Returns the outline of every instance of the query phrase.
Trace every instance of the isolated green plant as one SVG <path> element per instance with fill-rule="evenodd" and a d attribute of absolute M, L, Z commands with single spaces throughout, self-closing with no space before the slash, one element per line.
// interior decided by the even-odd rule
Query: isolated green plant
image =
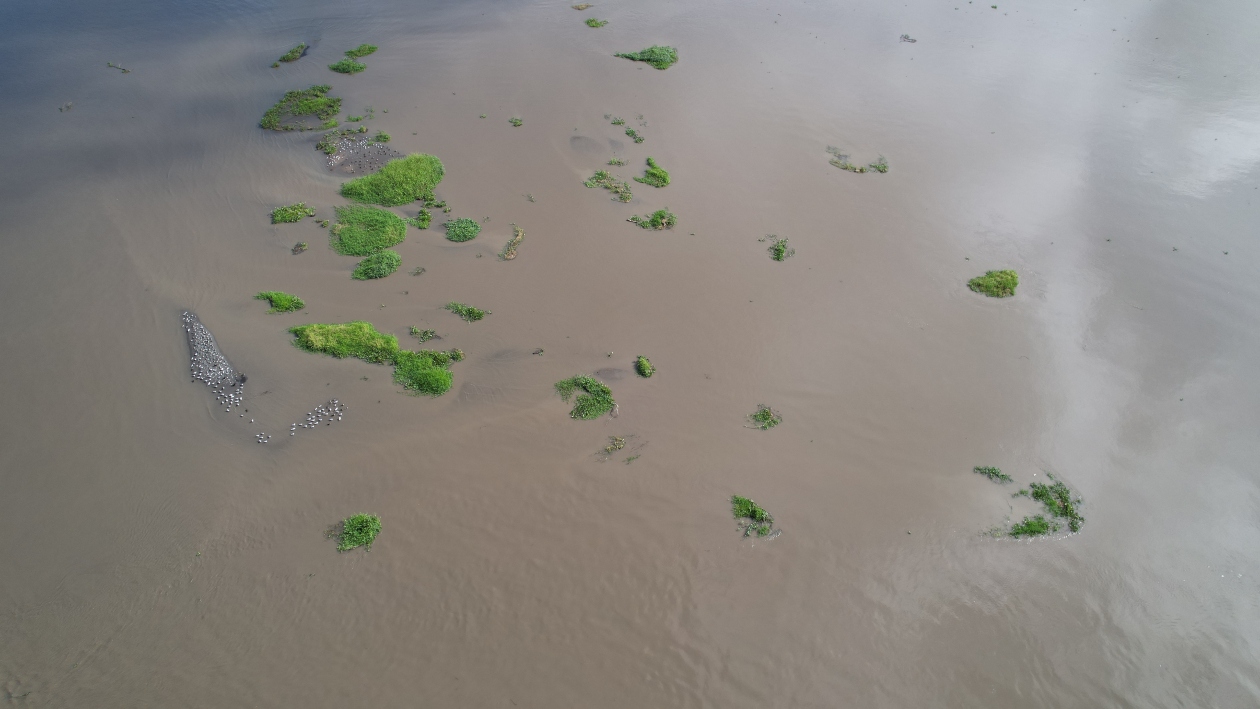
<path fill-rule="evenodd" d="M 515 127 L 519 127 L 524 124 L 522 119 L 518 117 L 509 117 L 509 123 Z"/>
<path fill-rule="evenodd" d="M 627 220 L 638 225 L 642 228 L 647 229 L 661 230 L 673 228 L 677 223 L 677 216 L 665 208 L 656 211 L 649 215 L 641 217 L 636 215 L 631 217 Z"/>
<path fill-rule="evenodd" d="M 646 161 L 648 166 L 643 177 L 633 177 L 635 181 L 659 188 L 666 186 L 670 183 L 670 177 L 667 171 L 659 167 L 652 157 L 647 157 Z"/>
<path fill-rule="evenodd" d="M 673 47 L 654 45 L 638 52 L 618 53 L 614 56 L 647 63 L 659 70 L 665 70 L 678 61 L 678 51 Z"/>
<path fill-rule="evenodd" d="M 271 220 L 273 224 L 298 222 L 304 217 L 315 215 L 315 209 L 308 207 L 303 201 L 295 204 L 279 207 L 273 210 L 271 214 Z"/>
<path fill-rule="evenodd" d="M 353 278 L 359 280 L 366 280 L 383 278 L 395 272 L 401 264 L 401 257 L 397 252 L 390 250 L 385 250 L 370 255 L 359 262 L 352 273 Z"/>
<path fill-rule="evenodd" d="M 764 509 L 749 498 L 733 495 L 730 499 L 732 507 L 732 514 L 740 523 L 745 537 L 755 533 L 759 537 L 767 536 L 772 531 L 773 517 Z"/>
<path fill-rule="evenodd" d="M 418 339 L 422 343 L 427 342 L 427 341 L 436 337 L 436 331 L 432 329 L 421 329 L 416 326 L 411 326 L 410 330 L 410 334 Z"/>
<path fill-rule="evenodd" d="M 374 142 L 381 143 L 389 142 L 392 138 L 389 134 L 382 130 L 378 130 L 376 134 L 372 139 Z"/>
<path fill-rule="evenodd" d="M 980 474 L 995 482 L 1004 483 L 1012 482 L 1013 480 L 1010 476 L 1002 472 L 1000 468 L 989 466 L 977 466 L 973 468 L 973 472 Z"/>
<path fill-rule="evenodd" d="M 371 544 L 379 534 L 382 528 L 379 516 L 360 513 L 354 515 L 342 521 L 337 548 L 340 553 L 362 546 L 370 549 Z"/>
<path fill-rule="evenodd" d="M 990 297 L 996 297 L 1000 298 L 1013 296 L 1019 281 L 1018 274 L 1012 270 L 992 270 L 986 272 L 983 276 L 975 277 L 968 282 L 969 289 L 975 292 L 984 294 Z"/>
<path fill-rule="evenodd" d="M 602 21 L 592 17 L 585 20 L 585 24 L 589 27 L 595 28 L 599 28 L 604 26 L 608 24 L 608 21 Z"/>
<path fill-rule="evenodd" d="M 780 424 L 783 421 L 781 415 L 770 407 L 765 405 L 758 405 L 757 410 L 748 416 L 753 425 L 752 427 L 761 430 L 768 430 Z"/>
<path fill-rule="evenodd" d="M 421 208 L 416 218 L 404 218 L 405 222 L 418 229 L 428 229 L 431 223 L 432 215 L 428 208 Z"/>
<path fill-rule="evenodd" d="M 346 51 L 345 55 L 349 58 L 355 59 L 367 56 L 377 51 L 378 47 L 370 44 L 364 43 L 353 49 Z"/>
<path fill-rule="evenodd" d="M 444 166 L 436 156 L 417 153 L 389 161 L 378 172 L 354 179 L 343 184 L 341 188 L 342 196 L 355 201 L 386 206 L 401 206 L 431 196 L 433 190 L 444 176 Z"/>
<path fill-rule="evenodd" d="M 471 323 L 483 319 L 486 315 L 491 314 L 491 311 L 480 309 L 466 304 L 455 302 L 450 302 L 444 307 L 449 311 L 459 316 L 467 322 Z"/>
<path fill-rule="evenodd" d="M 613 199 L 623 202 L 629 202 L 632 198 L 631 188 L 626 182 L 618 179 L 605 170 L 599 170 L 592 177 L 583 183 L 586 187 L 591 188 L 601 187 L 610 191 L 614 195 Z"/>
<path fill-rule="evenodd" d="M 338 254 L 356 256 L 366 256 L 400 243 L 406 238 L 406 225 L 402 218 L 387 210 L 361 205 L 349 205 L 336 208 L 337 222 L 330 230 L 330 245 Z"/>
<path fill-rule="evenodd" d="M 259 292 L 255 297 L 255 299 L 268 301 L 271 307 L 267 312 L 270 313 L 293 312 L 305 308 L 305 304 L 303 300 L 297 296 L 283 292 L 275 291 Z"/>
<path fill-rule="evenodd" d="M 480 223 L 470 218 L 458 218 L 445 223 L 446 234 L 446 238 L 453 242 L 466 242 L 476 238 L 481 229 Z"/>
<path fill-rule="evenodd" d="M 612 410 L 615 405 L 610 389 L 605 385 L 592 377 L 585 375 L 577 375 L 555 383 L 555 389 L 562 399 L 567 403 L 576 391 L 582 391 L 577 396 L 570 414 L 571 418 L 586 420 L 595 419 Z"/>
<path fill-rule="evenodd" d="M 312 115 L 323 121 L 331 120 L 340 110 L 342 99 L 327 97 L 326 93 L 332 89 L 330 85 L 315 85 L 308 89 L 289 91 L 274 105 L 265 112 L 260 122 L 260 127 L 271 130 L 295 130 L 295 125 L 282 125 L 282 120 L 286 117 L 298 117 Z M 305 125 L 299 127 L 305 130 Z"/>
<path fill-rule="evenodd" d="M 795 255 L 795 249 L 788 247 L 788 239 L 784 238 L 780 238 L 772 234 L 766 237 L 771 240 L 771 244 L 768 250 L 773 260 L 781 262 L 787 258 Z"/>
<path fill-rule="evenodd" d="M 300 58 L 307 47 L 306 43 L 301 43 L 294 47 L 279 58 L 278 62 L 290 63 L 296 61 Z"/>
<path fill-rule="evenodd" d="M 650 362 L 645 356 L 640 355 L 636 357 L 635 368 L 637 373 L 646 378 L 651 377 L 655 370 L 654 366 Z"/>
<path fill-rule="evenodd" d="M 352 75 L 363 71 L 367 68 L 365 64 L 355 61 L 348 57 L 340 60 L 328 66 L 329 69 L 335 72 Z"/>
<path fill-rule="evenodd" d="M 630 128 L 625 128 L 625 134 L 633 140 L 637 144 L 644 142 L 645 138 L 637 133 L 636 129 Z"/>
<path fill-rule="evenodd" d="M 613 166 L 623 166 L 627 164 L 625 160 L 620 158 L 612 157 L 607 163 L 608 165 Z"/>

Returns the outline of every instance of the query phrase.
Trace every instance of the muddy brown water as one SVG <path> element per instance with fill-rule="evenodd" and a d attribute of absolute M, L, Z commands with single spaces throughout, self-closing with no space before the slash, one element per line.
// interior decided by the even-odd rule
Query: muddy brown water
<path fill-rule="evenodd" d="M 1260 705 L 1260 490 L 1257 486 L 1260 138 L 1254 2 L 819 3 L 601 3 L 581 14 L 564 2 L 89 3 L 65 0 L 0 7 L 5 125 L 17 126 L 0 180 L 0 384 L 0 699 L 24 707 L 645 706 L 712 707 L 1240 707 Z M 341 180 L 312 146 L 320 133 L 263 133 L 255 122 L 283 91 L 325 82 L 397 150 L 438 154 L 448 170 L 437 196 L 485 228 L 466 245 L 411 229 L 397 275 L 358 283 L 315 222 L 271 226 L 270 209 L 303 200 L 330 219 Z M 406 340 L 409 325 L 432 328 L 469 356 L 454 366 L 455 388 L 437 400 L 402 395 L 385 367 L 306 354 L 290 346 L 289 325 L 360 319 Z M 970 469 L 995 464 L 1024 484 L 1055 472 L 1085 497 L 1081 534 L 1017 543 L 980 534 L 1029 509 Z M 195 311 L 248 382 L 243 420 L 188 377 L 181 311 Z M 650 356 L 656 376 L 609 378 L 621 416 L 572 422 L 551 384 L 579 372 L 628 371 L 636 354 Z M 636 183 L 629 205 L 580 184 L 615 154 L 630 163 L 612 171 L 629 180 L 652 155 L 674 178 L 662 191 Z M 337 554 L 324 529 L 360 510 L 381 515 L 385 529 L 370 553 Z M 785 532 L 772 542 L 741 539 L 726 501 L 735 492 L 764 504 Z M 1021 272 L 1018 296 L 998 302 L 966 291 L 967 278 L 1003 266 Z M 609 55 L 658 43 L 678 46 L 682 61 L 665 73 Z M 284 436 L 314 404 L 337 398 L 351 413 L 335 426 Z M 361 41 L 382 47 L 353 78 L 324 68 Z M 864 164 L 885 155 L 890 173 L 854 175 L 828 165 L 830 144 Z M 681 219 L 671 232 L 641 231 L 624 219 L 668 205 Z M 307 311 L 269 316 L 255 291 L 297 292 Z M 610 436 L 633 436 L 642 456 L 630 464 L 598 456 Z M 743 425 L 760 403 L 782 412 L 783 425 L 765 433 Z M 494 311 L 472 325 L 441 309 L 452 299 Z M 529 234 L 511 264 L 495 259 L 515 222 Z M 797 255 L 775 264 L 758 238 L 786 236 Z M 301 61 L 272 70 L 269 64 L 300 40 L 312 46 Z M 647 138 L 634 145 L 603 114 L 621 116 Z"/>

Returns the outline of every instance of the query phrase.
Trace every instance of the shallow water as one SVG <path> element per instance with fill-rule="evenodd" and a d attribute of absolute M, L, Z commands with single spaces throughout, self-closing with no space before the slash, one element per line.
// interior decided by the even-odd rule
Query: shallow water
<path fill-rule="evenodd" d="M 1260 704 L 1260 509 L 1256 457 L 1260 81 L 1254 61 L 1260 6 L 1244 2 L 909 4 L 602 3 L 580 14 L 563 3 L 65 2 L 0 6 L 5 124 L 16 128 L 0 183 L 0 380 L 9 403 L 0 409 L 0 697 L 17 706 L 488 706 L 1239 707 Z M 255 122 L 285 90 L 325 83 L 399 151 L 438 154 L 448 172 L 437 193 L 461 216 L 486 220 L 476 241 L 451 245 L 438 228 L 409 232 L 399 273 L 372 283 L 349 279 L 356 259 L 332 253 L 318 224 L 269 225 L 273 207 L 303 200 L 330 219 L 341 180 L 313 147 L 320 133 L 263 133 Z M 290 346 L 289 325 L 366 319 L 407 343 L 409 325 L 438 330 L 433 346 L 464 349 L 452 392 L 435 400 L 402 395 L 386 367 L 309 355 Z M 1034 509 L 970 470 L 996 464 L 1023 485 L 1054 472 L 1085 497 L 1080 535 L 1016 542 L 981 533 Z M 222 411 L 204 385 L 190 383 L 180 312 L 194 310 L 248 383 L 244 417 Z M 572 422 L 552 382 L 607 369 L 620 417 Z M 630 163 L 611 171 L 629 180 L 651 154 L 674 179 L 663 191 L 635 183 L 627 205 L 580 184 L 615 154 Z M 360 510 L 381 515 L 385 529 L 370 553 L 337 554 L 324 530 Z M 733 492 L 757 499 L 785 531 L 771 542 L 741 539 L 726 502 Z M 317 434 L 283 436 L 315 403 L 336 398 L 354 414 Z M 962 285 L 989 268 L 1021 272 L 1015 299 L 987 300 Z M 658 43 L 678 46 L 682 61 L 665 73 L 609 55 Z M 270 316 L 252 294 L 273 288 L 302 295 L 307 311 Z M 353 78 L 324 68 L 361 41 L 382 47 Z M 864 164 L 885 155 L 890 173 L 853 175 L 828 165 L 830 144 Z M 668 205 L 681 219 L 672 232 L 642 231 L 624 220 Z M 772 432 L 749 430 L 744 417 L 764 402 L 785 417 Z M 631 437 L 636 461 L 599 460 L 611 435 Z M 494 311 L 472 325 L 441 309 L 451 299 Z M 496 260 L 514 222 L 527 232 L 516 260 Z M 271 61 L 302 40 L 313 46 L 301 61 L 271 70 Z M 796 256 L 773 263 L 765 234 L 788 237 Z M 636 146 L 604 114 L 621 116 L 647 139 Z M 630 371 L 638 353 L 658 367 L 649 381 Z"/>

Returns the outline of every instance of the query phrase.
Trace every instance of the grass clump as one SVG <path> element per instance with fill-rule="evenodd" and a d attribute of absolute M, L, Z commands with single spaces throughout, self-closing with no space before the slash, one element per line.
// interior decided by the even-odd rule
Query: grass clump
<path fill-rule="evenodd" d="M 353 59 L 361 58 L 372 54 L 378 50 L 377 46 L 365 43 L 353 49 L 345 52 L 346 57 Z"/>
<path fill-rule="evenodd" d="M 971 279 L 967 284 L 970 290 L 987 296 L 1000 298 L 1013 296 L 1019 281 L 1017 273 L 1012 270 L 1002 270 L 994 271 L 990 270 L 982 276 Z"/>
<path fill-rule="evenodd" d="M 370 550 L 371 545 L 382 529 L 380 518 L 376 515 L 362 514 L 356 514 L 342 521 L 338 539 L 338 552 L 344 552 L 362 546 Z"/>
<path fill-rule="evenodd" d="M 272 211 L 271 216 L 271 220 L 273 224 L 286 223 L 294 223 L 299 221 L 304 217 L 315 215 L 315 209 L 308 207 L 303 201 L 295 204 L 279 207 Z"/>
<path fill-rule="evenodd" d="M 647 229 L 661 230 L 673 228 L 677 223 L 677 216 L 671 212 L 667 208 L 653 212 L 652 214 L 641 217 L 637 215 L 631 217 L 627 220 L 638 225 L 642 228 Z"/>
<path fill-rule="evenodd" d="M 427 341 L 436 337 L 436 331 L 432 329 L 421 329 L 416 326 L 411 326 L 410 330 L 410 334 L 418 339 L 422 343 L 427 342 Z"/>
<path fill-rule="evenodd" d="M 594 176 L 583 183 L 587 188 L 603 187 L 613 193 L 613 199 L 623 202 L 627 202 L 631 201 L 632 197 L 630 186 L 624 181 L 617 179 L 607 171 L 601 170 L 595 173 Z"/>
<path fill-rule="evenodd" d="M 645 137 L 638 134 L 636 130 L 632 128 L 626 128 L 624 133 L 634 141 L 637 145 L 645 141 Z"/>
<path fill-rule="evenodd" d="M 349 58 L 344 58 L 328 66 L 330 70 L 340 73 L 352 75 L 363 71 L 367 68 L 365 64 L 353 60 Z"/>
<path fill-rule="evenodd" d="M 1062 519 L 1067 521 L 1070 531 L 1077 532 L 1085 520 L 1078 512 L 1076 507 L 1081 501 L 1079 497 L 1074 498 L 1070 490 L 1063 482 L 1055 480 L 1053 475 L 1049 475 L 1052 484 L 1036 483 L 1031 483 L 1028 489 L 1020 491 L 1017 495 L 1030 497 L 1042 503 L 1047 513 L 1054 518 Z"/>
<path fill-rule="evenodd" d="M 513 260 L 517 254 L 517 249 L 519 245 L 523 240 L 525 233 L 518 225 L 512 223 L 513 235 L 499 254 L 500 260 Z"/>
<path fill-rule="evenodd" d="M 768 430 L 780 424 L 783 421 L 781 415 L 770 407 L 765 405 L 759 405 L 755 413 L 748 415 L 753 427 L 762 430 Z"/>
<path fill-rule="evenodd" d="M 608 165 L 613 166 L 623 166 L 628 163 L 623 159 L 612 157 L 607 163 Z"/>
<path fill-rule="evenodd" d="M 643 177 L 633 177 L 635 181 L 659 188 L 666 186 L 670 183 L 670 177 L 668 172 L 658 166 L 652 157 L 648 157 L 646 162 L 648 166 Z"/>
<path fill-rule="evenodd" d="M 768 251 L 772 259 L 779 262 L 783 261 L 788 257 L 795 255 L 795 249 L 788 247 L 788 239 L 784 238 L 780 238 L 775 235 L 768 235 L 768 239 L 772 241 Z"/>
<path fill-rule="evenodd" d="M 289 63 L 297 61 L 303 54 L 308 46 L 304 43 L 300 43 L 280 57 L 277 61 L 282 62 Z"/>
<path fill-rule="evenodd" d="M 519 127 L 524 124 L 522 119 L 518 117 L 509 117 L 509 123 L 515 127 Z"/>
<path fill-rule="evenodd" d="M 373 142 L 382 143 L 389 142 L 392 138 L 389 134 L 382 130 L 378 130 L 376 134 L 372 139 Z"/>
<path fill-rule="evenodd" d="M 304 309 L 306 307 L 304 301 L 298 296 L 287 293 L 276 291 L 259 292 L 254 299 L 267 301 L 272 307 L 266 312 L 271 313 L 292 312 Z"/>
<path fill-rule="evenodd" d="M 302 242 L 297 242 L 291 250 L 292 254 L 296 255 L 306 251 L 308 248 L 307 242 L 301 241 Z"/>
<path fill-rule="evenodd" d="M 665 70 L 678 61 L 677 50 L 673 47 L 654 45 L 638 52 L 618 53 L 613 56 L 647 63 L 659 70 Z"/>
<path fill-rule="evenodd" d="M 472 219 L 468 218 L 458 218 L 445 223 L 446 233 L 446 237 L 449 241 L 460 243 L 469 241 L 475 238 L 479 234 L 481 227 L 479 223 Z"/>
<path fill-rule="evenodd" d="M 355 201 L 384 206 L 399 206 L 432 196 L 433 190 L 444 176 L 444 166 L 436 156 L 416 153 L 387 162 L 378 172 L 354 179 L 343 184 L 341 188 L 342 196 Z"/>
<path fill-rule="evenodd" d="M 352 273 L 352 278 L 359 280 L 367 280 L 383 278 L 398 270 L 402 260 L 397 251 L 385 250 L 370 255 L 359 262 Z"/>
<path fill-rule="evenodd" d="M 1000 468 L 989 466 L 977 466 L 973 468 L 973 472 L 987 477 L 989 480 L 1000 483 L 1008 483 L 1014 481 L 1010 476 L 1002 472 Z"/>
<path fill-rule="evenodd" d="M 295 335 L 295 346 L 307 351 L 326 354 L 339 358 L 354 357 L 371 363 L 395 365 L 394 380 L 409 390 L 437 397 L 450 389 L 452 380 L 448 367 L 453 358 L 448 353 L 427 350 L 413 351 L 400 349 L 396 336 L 380 333 L 369 322 L 357 321 L 343 324 L 312 324 L 290 328 L 289 332 Z"/>
<path fill-rule="evenodd" d="M 1025 517 L 1021 522 L 1013 524 L 1009 534 L 1013 537 L 1040 536 L 1057 530 L 1058 526 L 1050 522 L 1042 514 L 1029 517 Z"/>
<path fill-rule="evenodd" d="M 570 414 L 570 418 L 586 420 L 595 419 L 612 410 L 615 406 L 615 402 L 608 387 L 592 377 L 584 375 L 577 375 L 568 379 L 555 383 L 555 390 L 567 404 L 576 391 L 582 391 L 577 396 Z"/>
<path fill-rule="evenodd" d="M 338 221 L 330 230 L 330 245 L 338 254 L 354 256 L 367 256 L 402 242 L 406 235 L 406 223 L 394 213 L 380 208 L 356 205 L 335 208 Z"/>
<path fill-rule="evenodd" d="M 599 28 L 604 26 L 608 24 L 608 21 L 602 21 L 592 17 L 585 20 L 585 24 L 589 27 L 595 28 Z"/>
<path fill-rule="evenodd" d="M 760 538 L 768 535 L 772 532 L 773 516 L 749 498 L 733 495 L 730 499 L 732 507 L 732 514 L 740 524 L 745 537 L 754 534 Z"/>
<path fill-rule="evenodd" d="M 854 164 L 850 162 L 849 155 L 841 152 L 840 149 L 834 146 L 828 146 L 826 151 L 833 156 L 829 163 L 840 169 L 856 173 L 865 173 L 869 171 L 880 173 L 887 173 L 890 169 L 886 159 L 881 155 L 877 161 L 864 166 Z"/>
<path fill-rule="evenodd" d="M 645 356 L 639 355 L 636 359 L 634 367 L 637 373 L 645 378 L 650 378 L 655 371 L 655 368 Z"/>
<path fill-rule="evenodd" d="M 331 120 L 340 111 L 342 99 L 326 97 L 327 92 L 331 90 L 330 85 L 316 85 L 306 89 L 286 92 L 278 102 L 266 111 L 260 122 L 260 127 L 271 130 L 292 130 L 296 128 L 292 125 L 283 125 L 282 120 L 286 117 L 298 117 L 312 115 L 323 121 Z"/>
<path fill-rule="evenodd" d="M 459 316 L 467 322 L 471 323 L 482 319 L 487 315 L 493 312 L 481 309 L 461 303 L 455 302 L 450 302 L 444 307 L 449 311 Z"/>
<path fill-rule="evenodd" d="M 405 222 L 418 229 L 428 229 L 431 223 L 432 213 L 426 208 L 421 208 L 416 218 L 404 218 Z"/>

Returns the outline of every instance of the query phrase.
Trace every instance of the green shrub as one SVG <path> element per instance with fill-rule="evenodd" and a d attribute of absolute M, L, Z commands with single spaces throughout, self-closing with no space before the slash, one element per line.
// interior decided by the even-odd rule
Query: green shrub
<path fill-rule="evenodd" d="M 676 215 L 671 212 L 666 208 L 657 211 L 649 215 L 642 217 L 636 215 L 626 220 L 638 225 L 642 228 L 659 230 L 670 229 L 676 225 L 677 221 Z"/>
<path fill-rule="evenodd" d="M 308 46 L 304 43 L 300 43 L 280 57 L 278 61 L 288 63 L 296 61 L 300 58 Z"/>
<path fill-rule="evenodd" d="M 985 294 L 990 297 L 996 297 L 1000 298 L 1013 296 L 1019 281 L 1017 273 L 1012 270 L 1001 270 L 997 271 L 988 271 L 984 275 L 971 279 L 967 285 L 972 291 Z"/>
<path fill-rule="evenodd" d="M 432 396 L 439 396 L 450 389 L 453 380 L 447 367 L 454 358 L 446 353 L 427 350 L 415 351 L 401 350 L 395 336 L 382 334 L 368 322 L 352 322 L 343 324 L 314 324 L 290 328 L 290 332 L 296 336 L 295 345 L 307 351 L 328 354 L 338 358 L 355 357 L 371 363 L 395 365 L 394 380 L 409 390 Z"/>
<path fill-rule="evenodd" d="M 472 240 L 479 234 L 481 227 L 479 223 L 472 219 L 468 218 L 459 218 L 445 223 L 446 233 L 446 238 L 453 242 L 464 242 Z"/>
<path fill-rule="evenodd" d="M 615 200 L 623 202 L 629 202 L 632 198 L 631 187 L 625 182 L 616 178 L 606 171 L 600 170 L 595 173 L 594 176 L 583 183 L 587 188 L 603 187 L 613 193 Z"/>
<path fill-rule="evenodd" d="M 645 356 L 640 355 L 636 358 L 635 367 L 637 373 L 646 378 L 651 377 L 655 370 L 654 366 L 650 362 Z"/>
<path fill-rule="evenodd" d="M 383 278 L 395 272 L 401 264 L 401 256 L 396 252 L 389 250 L 385 250 L 370 255 L 359 262 L 353 272 L 352 277 L 358 280 L 366 280 Z"/>
<path fill-rule="evenodd" d="M 374 142 L 383 143 L 388 142 L 392 139 L 389 134 L 382 130 L 378 130 L 376 134 L 372 139 Z"/>
<path fill-rule="evenodd" d="M 556 383 L 554 387 L 564 402 L 568 402 L 576 390 L 580 390 L 570 414 L 571 418 L 586 420 L 595 419 L 612 410 L 615 405 L 610 389 L 605 385 L 591 377 L 584 375 L 578 375 Z"/>
<path fill-rule="evenodd" d="M 456 314 L 469 323 L 481 320 L 488 314 L 492 314 L 491 311 L 484 310 L 458 302 L 450 302 L 444 307 L 449 311 Z"/>
<path fill-rule="evenodd" d="M 1012 482 L 1013 480 L 1010 476 L 1002 472 L 1000 468 L 989 466 L 977 466 L 973 468 L 973 472 L 980 474 L 995 482 L 1004 483 Z"/>
<path fill-rule="evenodd" d="M 613 56 L 647 63 L 659 70 L 665 70 L 678 61 L 677 50 L 673 47 L 653 45 L 638 52 L 618 53 Z"/>
<path fill-rule="evenodd" d="M 328 66 L 329 69 L 339 73 L 352 75 L 363 71 L 367 68 L 365 64 L 355 61 L 348 57 L 340 60 Z"/>
<path fill-rule="evenodd" d="M 290 130 L 293 126 L 283 126 L 281 122 L 285 116 L 296 117 L 312 115 L 323 121 L 331 120 L 340 110 L 342 98 L 332 98 L 325 96 L 332 88 L 327 85 L 316 85 L 304 90 L 287 91 L 279 101 L 265 112 L 260 124 L 261 128 L 273 130 Z"/>
<path fill-rule="evenodd" d="M 367 547 L 370 551 L 370 546 L 381 530 L 381 522 L 379 516 L 364 514 L 355 514 L 342 522 L 337 548 L 340 553 L 362 546 Z"/>
<path fill-rule="evenodd" d="M 300 221 L 303 217 L 315 215 L 315 209 L 308 207 L 303 201 L 295 204 L 279 207 L 272 211 L 271 216 L 271 220 L 273 224 L 284 223 L 292 223 Z"/>
<path fill-rule="evenodd" d="M 356 201 L 385 206 L 397 206 L 407 204 L 429 196 L 444 176 L 444 167 L 439 159 L 431 155 L 417 153 L 390 161 L 376 173 L 357 178 L 343 184 L 341 190 L 342 196 Z"/>
<path fill-rule="evenodd" d="M 659 188 L 666 186 L 670 183 L 670 177 L 668 172 L 658 166 L 652 157 L 647 157 L 647 164 L 648 166 L 643 177 L 633 177 L 635 181 Z"/>
<path fill-rule="evenodd" d="M 773 260 L 781 262 L 795 254 L 795 250 L 788 247 L 788 239 L 784 238 L 780 238 L 774 235 L 768 235 L 772 242 L 768 250 Z"/>
<path fill-rule="evenodd" d="M 386 210 L 367 206 L 351 205 L 336 208 L 337 222 L 330 231 L 330 245 L 338 254 L 354 256 L 366 256 L 400 243 L 406 238 L 406 223 L 395 214 Z"/>
<path fill-rule="evenodd" d="M 345 52 L 345 54 L 348 58 L 355 59 L 370 55 L 378 50 L 378 47 L 374 45 L 364 43 L 353 49 Z"/>
<path fill-rule="evenodd" d="M 754 427 L 760 430 L 768 430 L 778 425 L 782 422 L 782 418 L 780 414 L 769 407 L 764 405 L 758 405 L 757 411 L 748 416 Z"/>
<path fill-rule="evenodd" d="M 293 312 L 306 308 L 304 301 L 295 295 L 277 291 L 269 291 L 256 294 L 255 299 L 268 301 L 271 306 L 267 313 Z"/>
<path fill-rule="evenodd" d="M 595 28 L 599 28 L 604 26 L 608 24 L 608 21 L 602 21 L 592 17 L 585 20 L 585 24 L 589 27 Z"/>

